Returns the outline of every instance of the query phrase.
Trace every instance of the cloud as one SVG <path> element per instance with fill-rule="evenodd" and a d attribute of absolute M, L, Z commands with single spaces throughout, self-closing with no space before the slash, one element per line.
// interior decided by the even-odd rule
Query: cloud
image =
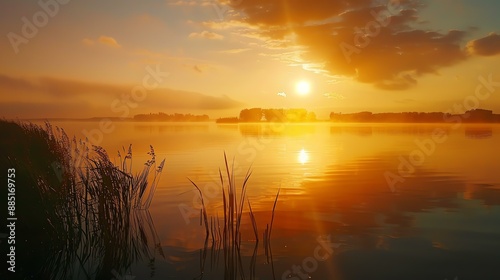
<path fill-rule="evenodd" d="M 257 30 L 259 28 L 256 26 L 254 26 L 248 23 L 236 20 L 232 19 L 234 20 L 220 21 L 208 21 L 202 22 L 202 25 L 208 28 L 218 30 L 222 30 L 238 28 L 245 29 L 253 29 Z"/>
<path fill-rule="evenodd" d="M 347 99 L 342 94 L 338 93 L 330 92 L 326 92 L 328 93 L 324 93 L 323 96 L 329 99 L 333 99 L 342 100 Z"/>
<path fill-rule="evenodd" d="M 175 1 L 170 1 L 169 0 L 168 5 L 173 6 L 190 6 L 192 7 L 197 6 L 207 6 L 214 5 L 214 4 L 216 0 L 176 0 L 178 1 L 173 0 Z"/>
<path fill-rule="evenodd" d="M 84 38 L 82 41 L 82 43 L 88 46 L 92 46 L 98 43 L 105 45 L 112 48 L 121 48 L 121 45 L 112 37 L 102 35 L 96 40 L 95 40 L 88 38 Z"/>
<path fill-rule="evenodd" d="M 203 31 L 200 33 L 192 32 L 194 33 L 189 34 L 189 38 L 193 38 L 196 39 L 201 38 L 215 40 L 221 40 L 225 37 L 224 36 L 213 32 L 205 31 Z"/>
<path fill-rule="evenodd" d="M 116 48 L 120 48 L 121 46 L 121 45 L 117 43 L 117 42 L 113 37 L 105 36 L 104 35 L 99 37 L 99 42 L 110 47 Z"/>
<path fill-rule="evenodd" d="M 241 48 L 237 49 L 231 49 L 227 50 L 219 51 L 219 53 L 231 54 L 235 54 L 245 52 L 250 50 L 250 48 Z"/>
<path fill-rule="evenodd" d="M 51 117 L 67 117 L 82 118 L 98 116 L 121 116 L 111 109 L 111 104 L 117 100 L 123 105 L 124 96 L 133 102 L 135 107 L 130 106 L 130 118 L 135 114 L 171 110 L 169 111 L 184 110 L 216 110 L 238 108 L 243 104 L 226 96 L 212 96 L 200 93 L 166 88 L 160 88 L 149 91 L 145 100 L 136 102 L 130 98 L 132 89 L 136 85 L 123 85 L 99 83 L 55 78 L 16 78 L 0 74 L 0 88 L 12 94 L 2 95 L 0 99 L 0 111 L 3 117 L 38 118 Z"/>
<path fill-rule="evenodd" d="M 67 117 L 68 118 L 80 118 L 93 117 L 93 116 L 82 114 L 77 114 L 74 112 L 92 112 L 96 109 L 87 103 L 79 101 L 61 102 L 57 103 L 51 102 L 41 102 L 26 101 L 22 102 L 14 102 L 10 103 L 0 102 L 0 110 L 2 113 L 2 117 L 12 118 L 13 119 L 17 118 L 22 119 L 38 119 Z M 98 117 L 112 115 L 108 113 L 107 115 L 94 115 Z"/>
<path fill-rule="evenodd" d="M 487 36 L 474 40 L 468 42 L 467 47 L 470 53 L 482 56 L 492 56 L 500 54 L 500 35 L 495 33 L 491 33 Z"/>
<path fill-rule="evenodd" d="M 246 17 L 229 19 L 230 24 L 222 26 L 217 23 L 204 23 L 206 27 L 221 28 L 233 28 L 239 35 L 263 41 L 260 45 L 268 48 L 271 53 L 291 65 L 315 65 L 308 70 L 324 73 L 330 76 L 343 76 L 387 90 L 403 90 L 415 86 L 421 76 L 428 74 L 437 74 L 441 68 L 452 66 L 467 59 L 469 54 L 463 46 L 469 31 L 453 30 L 442 32 L 424 28 L 417 12 L 425 8 L 420 0 L 391 0 L 386 4 L 373 0 L 350 0 L 342 1 L 318 0 L 312 4 L 307 1 L 276 1 L 246 0 L 233 7 Z M 291 51 L 287 52 L 273 53 L 272 50 L 286 49 Z"/>
<path fill-rule="evenodd" d="M 172 2 L 168 2 L 168 5 L 175 6 L 193 6 L 197 5 L 197 1 L 191 0 L 192 1 L 188 1 L 178 0 L 179 1 Z"/>

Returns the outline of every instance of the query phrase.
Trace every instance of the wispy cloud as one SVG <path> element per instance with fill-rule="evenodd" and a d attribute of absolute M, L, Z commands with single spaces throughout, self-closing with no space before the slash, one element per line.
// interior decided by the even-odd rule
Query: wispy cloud
<path fill-rule="evenodd" d="M 219 53 L 234 54 L 245 52 L 250 50 L 250 48 L 240 48 L 238 49 L 231 49 L 227 50 L 219 51 Z"/>
<path fill-rule="evenodd" d="M 121 46 L 113 37 L 105 36 L 104 35 L 99 37 L 99 42 L 110 47 L 116 48 L 120 48 Z"/>
<path fill-rule="evenodd" d="M 209 6 L 214 4 L 215 0 L 210 1 L 208 0 L 170 0 L 166 2 L 168 3 L 167 4 L 171 6 Z"/>
<path fill-rule="evenodd" d="M 259 26 L 254 26 L 248 23 L 242 21 L 236 20 L 232 19 L 234 20 L 220 21 L 207 21 L 200 23 L 204 26 L 208 28 L 216 30 L 235 29 L 242 29 L 246 30 L 250 29 L 257 30 Z"/>
<path fill-rule="evenodd" d="M 185 0 L 179 0 L 177 1 L 167 1 L 167 4 L 173 6 L 195 6 L 200 3 L 196 2 L 198 1 L 192 0 L 187 1 Z"/>
<path fill-rule="evenodd" d="M 115 38 L 109 36 L 105 36 L 103 35 L 98 38 L 94 40 L 89 38 L 84 38 L 82 41 L 82 43 L 88 46 L 92 46 L 97 44 L 98 43 L 113 48 L 121 48 L 122 46 L 117 42 Z"/>
<path fill-rule="evenodd" d="M 347 98 L 341 94 L 332 92 L 327 92 L 329 93 L 324 93 L 323 96 L 329 99 L 343 100 Z"/>
<path fill-rule="evenodd" d="M 189 34 L 189 38 L 198 39 L 202 38 L 204 39 L 217 40 L 221 40 L 225 37 L 224 36 L 213 32 L 205 31 L 203 31 L 199 33 L 194 32 Z"/>

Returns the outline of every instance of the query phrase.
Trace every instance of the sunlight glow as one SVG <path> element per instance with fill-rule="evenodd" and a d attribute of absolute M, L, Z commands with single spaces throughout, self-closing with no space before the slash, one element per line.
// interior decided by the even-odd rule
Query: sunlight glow
<path fill-rule="evenodd" d="M 302 164 L 304 164 L 308 162 L 309 162 L 309 156 L 308 152 L 304 149 L 301 149 L 299 152 L 298 158 L 298 162 Z"/>
<path fill-rule="evenodd" d="M 310 91 L 310 84 L 306 81 L 301 81 L 296 84 L 296 90 L 298 94 L 303 95 L 307 95 Z"/>

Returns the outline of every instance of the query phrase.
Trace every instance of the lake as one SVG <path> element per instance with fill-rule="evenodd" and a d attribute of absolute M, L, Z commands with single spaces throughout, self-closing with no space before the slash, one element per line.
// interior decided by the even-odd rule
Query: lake
<path fill-rule="evenodd" d="M 134 170 L 139 171 L 147 159 L 150 145 L 154 147 L 157 160 L 165 159 L 165 166 L 149 211 L 153 238 L 160 246 L 153 246 L 151 258 L 138 261 L 125 269 L 126 275 L 115 275 L 118 279 L 224 279 L 223 251 L 212 249 L 210 239 L 205 245 L 205 229 L 200 224 L 200 201 L 198 193 L 188 178 L 197 184 L 204 193 L 204 201 L 209 215 L 215 218 L 223 216 L 219 169 L 225 177 L 224 152 L 233 171 L 236 183 L 240 187 L 248 168 L 252 171 L 247 188 L 247 198 L 253 210 L 260 236 L 271 220 L 274 200 L 279 189 L 270 244 L 271 251 L 266 255 L 261 237 L 255 252 L 255 236 L 248 214 L 244 213 L 241 228 L 242 245 L 238 262 L 242 263 L 244 279 L 430 279 L 500 279 L 500 241 L 500 124 L 336 124 L 332 123 L 292 124 L 145 123 L 117 122 L 103 132 L 97 122 L 52 122 L 54 126 L 62 127 L 71 136 L 83 138 L 87 135 L 90 142 L 104 147 L 112 160 L 119 162 L 117 151 L 132 144 Z"/>

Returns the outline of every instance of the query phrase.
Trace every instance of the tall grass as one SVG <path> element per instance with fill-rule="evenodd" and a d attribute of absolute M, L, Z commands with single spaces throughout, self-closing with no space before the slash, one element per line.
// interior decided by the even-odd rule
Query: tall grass
<path fill-rule="evenodd" d="M 81 252 L 89 259 L 98 259 L 102 261 L 96 266 L 90 263 L 91 271 L 103 272 L 97 278 L 105 278 L 109 271 L 116 270 L 121 267 L 128 267 L 142 256 L 151 257 L 144 228 L 142 216 L 135 210 L 148 209 L 164 165 L 164 160 L 155 169 L 155 154 L 152 146 L 149 153 L 151 157 L 144 165 L 143 170 L 137 174 L 132 174 L 132 151 L 130 147 L 120 166 L 115 166 L 109 158 L 105 150 L 99 147 L 94 147 L 94 156 L 89 156 L 84 159 L 84 166 L 78 169 L 81 184 L 76 191 L 82 196 L 73 203 L 85 207 L 85 216 L 80 219 L 87 222 L 83 227 L 89 234 L 85 235 L 82 244 L 88 245 Z M 148 179 L 151 172 L 154 172 L 152 183 L 148 185 Z M 152 227 L 152 221 L 149 217 L 148 222 L 150 230 Z M 87 263 L 80 262 L 84 267 Z M 93 220 L 97 223 L 87 223 Z"/>
<path fill-rule="evenodd" d="M 149 214 L 134 210 L 149 208 L 164 165 L 164 160 L 156 167 L 156 157 L 152 148 L 149 153 L 152 158 L 146 162 L 142 171 L 137 174 L 132 174 L 132 150 L 130 146 L 124 159 L 120 159 L 120 165 L 116 166 L 112 163 L 105 150 L 95 146 L 91 148 L 83 141 L 71 140 L 63 130 L 46 123 L 45 128 L 29 123 L 17 123 L 0 120 L 0 132 L 5 136 L 0 139 L 1 166 L 4 170 L 15 167 L 17 176 L 17 216 L 22 218 L 18 223 L 17 234 L 26 240 L 19 243 L 19 263 L 26 264 L 19 271 L 20 277 L 43 279 L 113 279 L 112 271 L 119 271 L 125 269 L 140 258 L 154 258 L 154 250 L 162 252 Z M 152 236 L 156 248 L 150 249 L 146 235 Z"/>
<path fill-rule="evenodd" d="M 223 252 L 224 260 L 224 280 L 245 279 L 245 270 L 242 264 L 241 258 L 242 238 L 241 226 L 243 213 L 247 210 L 249 215 L 255 239 L 254 253 L 250 265 L 250 279 L 253 279 L 255 272 L 255 266 L 259 237 L 256 219 L 250 203 L 246 196 L 246 192 L 249 180 L 252 173 L 249 168 L 244 176 L 240 187 L 237 186 L 234 174 L 234 164 L 230 166 L 228 162 L 226 154 L 224 152 L 225 177 L 219 168 L 219 176 L 221 185 L 223 218 L 208 216 L 204 199 L 203 193 L 196 183 L 188 178 L 200 195 L 201 203 L 201 212 L 200 221 L 204 225 L 206 234 L 206 240 L 212 239 L 212 249 Z M 279 194 L 278 190 L 274 203 L 271 222 L 264 234 L 264 242 L 269 246 L 269 242 L 271 234 L 272 225 L 274 221 L 274 215 Z M 266 248 L 266 256 L 268 253 L 268 246 Z M 249 206 L 245 211 L 245 204 Z M 204 266 L 202 262 L 202 270 Z"/>
<path fill-rule="evenodd" d="M 275 198 L 272 211 L 271 220 L 270 224 L 266 224 L 266 229 L 263 234 L 264 246 L 266 258 L 268 263 L 270 263 L 273 265 L 272 259 L 271 244 L 271 236 L 272 228 L 274 221 L 275 211 L 280 191 L 280 188 L 279 188 Z"/>

